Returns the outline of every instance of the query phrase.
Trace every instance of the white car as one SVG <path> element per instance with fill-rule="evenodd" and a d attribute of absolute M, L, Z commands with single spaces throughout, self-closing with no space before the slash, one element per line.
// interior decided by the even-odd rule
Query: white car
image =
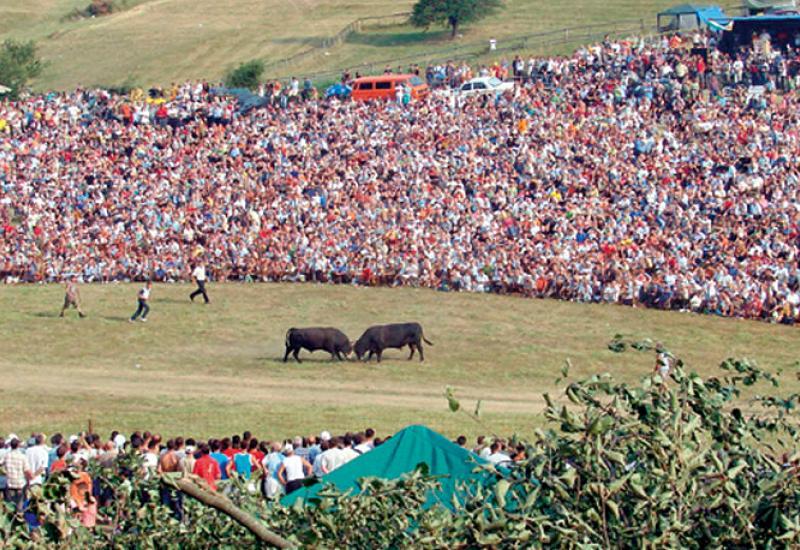
<path fill-rule="evenodd" d="M 514 82 L 505 82 L 495 77 L 479 77 L 470 80 L 461 85 L 457 92 L 460 95 L 487 94 L 501 94 L 507 91 L 513 90 L 514 86 Z"/>

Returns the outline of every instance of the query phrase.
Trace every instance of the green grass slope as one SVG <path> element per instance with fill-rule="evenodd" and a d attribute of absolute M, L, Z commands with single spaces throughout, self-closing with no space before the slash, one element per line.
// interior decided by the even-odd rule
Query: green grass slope
<path fill-rule="evenodd" d="M 76 8 L 84 8 L 90 0 L 5 0 L 0 3 L 0 38 L 35 39 L 48 66 L 36 84 L 39 89 L 70 89 L 78 85 L 161 84 L 199 78 L 217 79 L 237 63 L 258 57 L 270 63 L 317 47 L 355 19 L 373 16 L 384 16 L 411 9 L 412 0 L 129 0 L 130 8 L 105 17 L 75 21 L 64 18 Z M 576 0 L 567 4 L 534 0 L 507 0 L 505 9 L 485 21 L 463 28 L 463 36 L 454 42 L 436 28 L 425 34 L 404 24 L 368 25 L 349 39 L 289 68 L 279 65 L 269 69 L 272 75 L 322 71 L 366 64 L 382 64 L 397 58 L 415 57 L 421 61 L 447 55 L 456 46 L 483 45 L 493 36 L 500 44 L 516 36 L 564 27 L 643 17 L 651 25 L 658 9 L 673 3 L 669 0 Z"/>
<path fill-rule="evenodd" d="M 798 359 L 797 328 L 669 312 L 473 294 L 444 293 L 413 289 L 368 289 L 343 286 L 211 284 L 212 305 L 189 302 L 190 285 L 155 285 L 150 322 L 131 324 L 126 321 L 135 308 L 136 285 L 89 285 L 81 287 L 88 317 L 80 320 L 73 309 L 64 320 L 57 317 L 64 291 L 58 285 L 3 287 L 0 298 L 3 315 L 0 337 L 0 433 L 40 430 L 73 432 L 84 428 L 90 418 L 101 434 L 113 429 L 155 429 L 167 434 L 217 435 L 249 429 L 263 436 L 286 436 L 328 429 L 335 431 L 373 426 L 384 434 L 418 421 L 453 436 L 462 433 L 528 433 L 541 422 L 542 392 L 561 395 L 553 383 L 567 357 L 573 362 L 572 377 L 609 371 L 622 380 L 635 381 L 654 367 L 652 353 L 613 354 L 605 346 L 614 333 L 657 339 L 687 359 L 693 369 L 707 375 L 727 356 L 748 356 L 771 368 L 787 368 L 785 392 L 800 390 L 792 365 Z M 304 364 L 282 363 L 285 331 L 292 326 L 338 326 L 353 340 L 370 324 L 417 320 L 435 345 L 426 349 L 426 362 L 407 361 L 407 351 L 388 350 L 383 363 L 330 362 L 327 353 L 303 354 Z M 455 387 L 467 410 L 482 398 L 485 427 L 448 411 L 443 392 L 447 385 Z"/>

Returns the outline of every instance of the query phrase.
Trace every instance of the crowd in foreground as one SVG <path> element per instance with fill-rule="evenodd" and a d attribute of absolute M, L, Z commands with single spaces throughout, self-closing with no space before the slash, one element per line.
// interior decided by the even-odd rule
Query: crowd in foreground
<path fill-rule="evenodd" d="M 213 280 L 298 281 L 422 286 L 444 290 L 512 293 L 587 302 L 607 302 L 794 323 L 800 315 L 798 117 L 797 52 L 771 48 L 768 36 L 757 47 L 729 56 L 716 50 L 707 35 L 646 40 L 605 41 L 564 58 L 506 61 L 475 72 L 516 78 L 515 90 L 499 96 L 463 96 L 443 91 L 407 105 L 314 99 L 240 112 L 233 100 L 212 94 L 205 83 L 187 83 L 166 92 L 167 101 L 154 104 L 99 90 L 53 93 L 0 104 L 0 278 L 7 282 L 59 281 L 72 275 L 83 281 L 188 279 L 192 262 L 204 261 Z M 473 73 L 467 66 L 436 67 L 455 85 Z"/>
<path fill-rule="evenodd" d="M 251 492 L 260 491 L 265 498 L 272 499 L 299 489 L 305 480 L 312 477 L 321 478 L 354 459 L 373 450 L 389 439 L 377 437 L 374 429 L 368 428 L 362 432 L 333 436 L 326 430 L 315 436 L 273 441 L 256 439 L 249 431 L 220 439 L 199 439 L 178 437 L 164 441 L 157 433 L 136 432 L 127 437 L 115 430 L 106 441 L 97 434 L 82 434 L 65 437 L 59 433 L 47 439 L 43 433 L 33 433 L 25 443 L 14 433 L 0 439 L 0 486 L 4 500 L 21 513 L 25 513 L 28 491 L 35 486 L 41 486 L 49 476 L 68 470 L 74 474 L 70 489 L 71 507 L 86 527 L 95 527 L 104 507 L 114 495 L 103 490 L 99 477 L 91 477 L 97 466 L 113 469 L 123 457 L 138 456 L 142 476 L 193 474 L 202 479 L 211 491 L 231 489 L 230 480 L 236 480 Z M 494 464 L 508 464 L 525 459 L 525 447 L 511 445 L 502 439 L 491 441 L 480 435 L 470 451 Z M 171 508 L 179 519 L 183 518 L 183 494 L 164 486 L 160 492 L 161 503 Z M 466 436 L 459 436 L 454 443 L 468 449 Z"/>

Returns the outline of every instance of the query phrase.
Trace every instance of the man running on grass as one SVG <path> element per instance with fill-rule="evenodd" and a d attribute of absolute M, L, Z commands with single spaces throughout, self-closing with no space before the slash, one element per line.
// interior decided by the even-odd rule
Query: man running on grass
<path fill-rule="evenodd" d="M 148 304 L 152 285 L 152 281 L 147 281 L 144 287 L 139 290 L 138 295 L 138 307 L 136 311 L 129 320 L 132 324 L 141 314 L 141 321 L 146 323 L 150 308 Z"/>
<path fill-rule="evenodd" d="M 78 311 L 79 317 L 84 318 L 85 314 L 82 310 L 80 304 L 80 295 L 75 276 L 71 276 L 65 283 L 65 293 L 64 302 L 59 317 L 64 317 L 64 313 L 69 307 L 73 307 Z"/>
<path fill-rule="evenodd" d="M 190 299 L 193 303 L 195 296 L 202 295 L 206 304 L 210 302 L 205 288 L 206 276 L 206 271 L 204 265 L 201 263 L 197 263 L 192 273 L 192 277 L 195 281 L 197 285 L 197 289 L 190 294 Z"/>

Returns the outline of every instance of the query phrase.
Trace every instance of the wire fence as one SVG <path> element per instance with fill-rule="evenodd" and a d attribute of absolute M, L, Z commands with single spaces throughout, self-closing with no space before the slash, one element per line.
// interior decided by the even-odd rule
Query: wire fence
<path fill-rule="evenodd" d="M 407 20 L 412 12 L 396 12 L 396 13 L 380 16 L 370 16 L 357 19 L 353 21 L 339 31 L 334 36 L 323 38 L 319 44 L 286 58 L 269 63 L 265 67 L 267 72 L 274 70 L 284 70 L 317 56 L 323 55 L 326 50 L 332 47 L 342 44 L 353 34 L 361 31 L 365 23 L 380 24 L 385 24 L 400 23 Z"/>
<path fill-rule="evenodd" d="M 589 43 L 601 40 L 607 36 L 613 38 L 635 34 L 639 36 L 656 33 L 656 25 L 648 25 L 643 18 L 587 25 L 570 27 L 525 35 L 496 42 L 496 49 L 490 49 L 489 41 L 475 41 L 456 45 L 450 48 L 436 50 L 428 54 L 417 53 L 407 56 L 368 61 L 359 64 L 344 66 L 307 74 L 312 80 L 324 82 L 338 79 L 344 71 L 366 74 L 382 71 L 388 66 L 395 67 L 413 63 L 423 65 L 474 60 L 491 55 L 512 54 L 516 52 L 533 52 L 575 44 Z M 309 57 L 294 56 L 268 67 L 267 71 L 271 78 L 284 79 L 292 76 L 291 66 Z M 337 34 L 340 44 L 352 33 L 361 31 L 364 20 L 386 18 L 366 18 L 356 27 L 348 26 L 349 31 L 345 33 L 345 29 Z M 312 55 L 316 52 L 303 52 L 307 55 Z M 397 18 L 403 14 L 394 14 Z M 284 73 L 280 69 L 288 71 Z"/>

